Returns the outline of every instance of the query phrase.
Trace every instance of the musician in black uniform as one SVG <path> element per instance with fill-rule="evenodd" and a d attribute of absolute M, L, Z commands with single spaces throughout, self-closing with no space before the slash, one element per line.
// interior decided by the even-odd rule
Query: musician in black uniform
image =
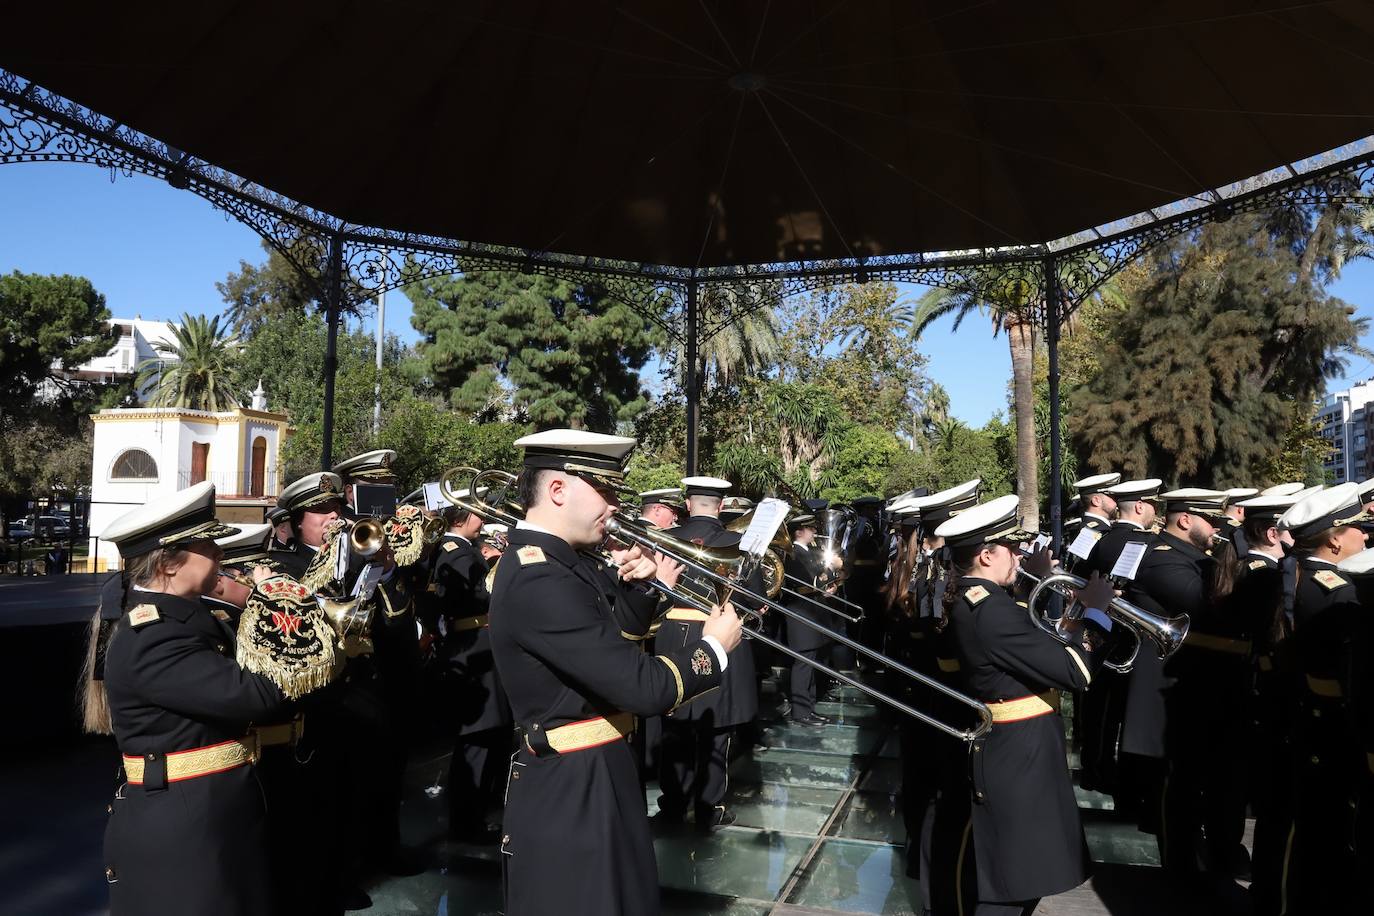
<path fill-rule="evenodd" d="M 321 784 L 335 787 L 324 790 L 349 795 L 350 801 L 333 812 L 338 821 L 326 834 L 335 851 L 328 857 L 342 884 L 338 894 L 349 910 L 368 906 L 368 896 L 357 884 L 359 875 L 382 869 L 394 874 L 415 874 L 419 868 L 413 853 L 401 847 L 399 823 L 405 734 L 388 710 L 372 650 L 379 644 L 417 642 L 409 579 L 393 570 L 378 586 L 371 600 L 370 630 L 345 641 L 350 657 L 340 681 L 308 704 L 311 726 L 305 737 L 306 749 L 297 754 L 317 773 Z M 290 550 L 269 553 L 285 572 L 313 589 L 318 584 L 306 581 L 308 571 L 332 537 L 347 538 L 347 532 L 338 530 L 346 512 L 342 479 L 329 471 L 306 475 L 284 488 L 278 503 L 290 513 L 294 540 Z M 359 571 L 354 563 L 334 597 L 347 596 Z"/>
<path fill-rule="evenodd" d="M 1285 608 L 1284 568 L 1292 541 L 1290 533 L 1278 530 L 1278 518 L 1297 501 L 1293 495 L 1259 495 L 1244 500 L 1246 554 L 1238 558 L 1237 578 L 1229 599 L 1235 613 L 1248 616 L 1253 641 L 1250 655 L 1252 686 L 1247 708 L 1249 728 L 1241 753 L 1248 768 L 1248 793 L 1255 820 L 1251 861 L 1251 898 L 1257 916 L 1277 916 L 1283 909 L 1282 871 L 1293 814 L 1293 761 L 1291 735 L 1298 694 L 1287 652 L 1291 623 Z"/>
<path fill-rule="evenodd" d="M 733 654 L 720 689 L 683 704 L 664 717 L 660 759 L 659 819 L 665 822 L 683 819 L 689 807 L 694 809 L 698 829 L 717 829 L 733 823 L 736 817 L 724 805 L 728 787 L 729 750 L 735 728 L 752 722 L 757 715 L 758 693 L 752 652 L 747 651 Z M 678 539 L 709 548 L 734 548 L 740 543 L 741 533 L 725 530 L 718 517 L 724 496 L 731 482 L 715 477 L 690 477 L 682 480 L 689 519 L 665 533 Z M 659 652 L 676 650 L 699 640 L 707 615 L 690 607 L 675 607 L 668 611 L 655 639 Z M 713 589 L 703 583 L 693 586 L 691 572 L 683 574 L 683 584 L 699 594 L 710 594 Z M 747 585 L 755 592 L 763 591 L 757 577 Z"/>
<path fill-rule="evenodd" d="M 488 625 L 487 563 L 476 545 L 483 519 L 453 505 L 441 510 L 449 529 L 436 545 L 433 564 L 433 583 L 443 634 L 439 652 L 451 674 L 449 699 L 457 735 L 448 778 L 449 830 L 454 837 L 481 843 L 499 841 L 500 827 L 486 822 L 488 812 L 499 806 L 511 748 L 512 718 L 493 660 Z"/>
<path fill-rule="evenodd" d="M 1196 733 L 1202 711 L 1192 705 L 1211 701 L 1189 692 L 1188 684 L 1179 691 L 1155 651 L 1143 645 L 1129 674 L 1121 744 L 1121 767 L 1138 776 L 1140 828 L 1157 835 L 1163 865 L 1183 876 L 1197 871 L 1198 795 L 1203 777 L 1199 772 Z M 1226 495 L 1219 491 L 1187 487 L 1163 494 L 1167 524 L 1147 553 L 1126 591 L 1128 601 L 1166 618 L 1184 614 L 1195 620 L 1207 618 L 1214 567 L 1209 551 L 1226 524 L 1223 510 Z"/>
<path fill-rule="evenodd" d="M 342 651 L 336 649 L 337 636 L 315 607 L 306 620 L 298 616 L 300 602 L 279 599 L 281 583 L 296 584 L 284 577 L 267 578 L 280 571 L 267 550 L 272 536 L 270 524 L 243 525 L 240 533 L 216 540 L 223 552 L 215 588 L 201 600 L 224 631 L 241 665 L 270 677 L 290 697 L 300 698 L 330 681 L 342 666 Z M 306 765 L 312 746 L 300 744 L 305 732 L 304 699 L 281 706 L 277 714 L 255 727 L 258 755 L 255 767 L 267 808 L 267 841 L 275 913 L 336 915 L 343 912 L 342 900 L 337 899 L 337 879 L 327 855 L 331 840 L 323 827 L 331 822 L 340 799 L 322 791 L 317 768 Z M 296 625 L 284 632 L 276 620 L 291 619 Z M 264 623 L 269 633 L 265 640 L 260 637 Z M 291 654 L 284 665 L 284 651 Z"/>
<path fill-rule="evenodd" d="M 199 600 L 214 584 L 221 550 L 213 540 L 237 531 L 215 521 L 213 485 L 200 483 L 125 514 L 106 528 L 101 537 L 116 544 L 126 563 L 130 582 L 128 608 L 115 627 L 105 655 L 104 680 L 114 733 L 122 756 L 123 780 L 110 809 L 104 853 L 113 916 L 148 913 L 253 914 L 271 912 L 264 804 L 253 766 L 249 727 L 274 714 L 285 698 L 268 678 L 246 672 L 236 663 L 224 631 Z"/>
<path fill-rule="evenodd" d="M 1159 848 L 1165 867 L 1185 876 L 1206 872 L 1224 880 L 1249 874 L 1248 853 L 1241 843 L 1244 830 L 1248 776 L 1249 707 L 1255 614 L 1247 595 L 1234 593 L 1240 566 L 1233 549 L 1233 517 L 1223 512 L 1229 498 L 1224 492 L 1214 496 L 1194 496 L 1181 506 L 1191 522 L 1189 544 L 1201 549 L 1204 556 L 1196 561 L 1204 577 L 1197 594 L 1165 601 L 1160 583 L 1168 578 L 1177 589 L 1185 580 L 1179 555 L 1157 560 L 1151 565 L 1151 593 L 1167 613 L 1188 613 L 1191 625 L 1182 648 L 1164 664 L 1165 683 L 1167 767 Z M 1170 499 L 1170 522 L 1180 510 L 1180 499 Z M 1202 527 L 1215 529 L 1204 539 Z M 1186 575 L 1191 577 L 1193 566 L 1188 564 Z"/>
<path fill-rule="evenodd" d="M 838 556 L 828 569 L 823 555 L 815 547 L 816 524 L 814 515 L 807 513 L 789 518 L 786 523 L 792 538 L 792 549 L 785 562 L 785 573 L 809 585 L 794 585 L 795 590 L 815 600 L 822 600 L 837 591 L 837 584 L 824 582 L 824 576 L 836 572 Z M 837 619 L 808 601 L 797 597 L 787 597 L 786 606 L 819 626 L 812 627 L 790 617 L 786 621 L 786 645 L 812 660 L 819 660 L 823 652 L 834 641 L 818 628 L 833 628 Z M 790 722 L 807 727 L 822 727 L 830 720 L 816 713 L 816 670 L 811 664 L 795 663 L 791 667 L 789 686 Z"/>
<path fill-rule="evenodd" d="M 656 488 L 640 493 L 640 505 L 639 522 L 659 530 L 666 530 L 677 526 L 681 514 L 685 509 L 681 487 Z M 641 764 L 641 773 L 645 781 L 657 778 L 659 768 L 663 726 L 661 717 L 653 716 L 642 719 L 631 740 Z M 650 621 L 642 642 L 645 651 L 652 655 L 656 652 L 656 635 L 661 623 L 658 617 L 659 608 L 655 608 L 654 618 Z"/>
<path fill-rule="evenodd" d="M 961 870 L 958 854 L 970 816 L 967 777 L 967 750 L 963 742 L 914 721 L 903 720 L 899 727 L 902 773 L 902 808 L 907 837 L 907 875 L 920 881 L 924 913 L 955 912 L 961 895 L 976 900 L 976 870 L 967 857 Z M 955 513 L 976 505 L 980 478 L 943 491 L 911 498 L 889 507 L 905 536 L 885 589 L 895 611 L 905 612 L 904 627 L 893 627 L 890 655 L 955 690 L 963 690 L 958 654 L 943 603 L 948 551 L 934 532 Z M 972 724 L 968 708 L 894 675 L 889 682 L 897 696 L 947 722 Z"/>
<path fill-rule="evenodd" d="M 1122 476 L 1118 473 L 1104 473 L 1077 480 L 1074 485 L 1082 509 L 1080 530 L 1092 531 L 1095 539 L 1104 535 L 1111 529 L 1113 517 L 1117 509 L 1116 502 L 1109 490 L 1120 482 Z M 1077 574 L 1086 574 L 1076 565 L 1070 563 L 1070 569 Z"/>
<path fill-rule="evenodd" d="M 290 550 L 293 535 L 292 532 L 290 514 L 280 504 L 268 510 L 266 514 L 266 522 L 271 526 L 272 532 L 269 549 L 276 550 Z"/>
<path fill-rule="evenodd" d="M 849 572 L 843 587 L 846 598 L 865 609 L 859 624 L 849 624 L 850 636 L 870 648 L 880 649 L 882 636 L 881 592 L 886 561 L 887 530 L 881 516 L 882 500 L 873 495 L 863 495 L 851 501 L 855 514 L 854 527 L 849 537 Z M 873 663 L 866 658 L 860 665 L 866 668 Z"/>
<path fill-rule="evenodd" d="M 1374 605 L 1374 549 L 1367 550 L 1343 562 L 1339 568 L 1355 580 L 1362 606 L 1366 609 L 1356 624 L 1350 645 L 1350 662 L 1343 689 L 1350 698 L 1349 714 L 1350 728 L 1358 747 L 1360 756 L 1355 765 L 1357 786 L 1353 843 L 1357 873 L 1363 875 L 1374 865 L 1374 617 L 1367 610 Z M 1367 493 L 1361 492 L 1361 499 L 1367 498 Z"/>
<path fill-rule="evenodd" d="M 1084 789 L 1099 791 L 1121 797 L 1120 810 L 1128 811 L 1133 790 L 1118 791 L 1118 747 L 1126 697 L 1127 676 L 1105 668 L 1092 682 L 1079 699 L 1082 709 L 1078 718 L 1081 768 L 1080 784 Z M 1155 503 L 1161 484 L 1160 479 L 1149 478 L 1115 483 L 1105 491 L 1116 503 L 1118 517 L 1109 530 L 1102 534 L 1082 563 L 1074 567 L 1077 574 L 1086 575 L 1095 571 L 1104 578 L 1108 577 L 1125 547 L 1131 543 L 1151 544 L 1156 537 L 1152 530 L 1156 515 Z"/>
<path fill-rule="evenodd" d="M 1234 554 L 1237 558 L 1246 556 L 1249 549 L 1244 529 L 1246 510 L 1242 502 L 1259 495 L 1259 489 L 1251 487 L 1233 487 L 1225 490 L 1226 500 L 1225 514 L 1227 521 L 1227 528 L 1221 533 L 1232 542 Z"/>
<path fill-rule="evenodd" d="M 719 684 L 735 658 L 726 654 L 740 642 L 740 622 L 730 606 L 711 614 L 697 640 L 650 655 L 622 636 L 600 582 L 602 563 L 578 551 L 594 549 L 605 538 L 605 524 L 616 510 L 624 465 L 635 440 L 575 430 L 551 430 L 516 441 L 525 452 L 519 491 L 527 516 L 511 533 L 510 548 L 499 564 L 492 591 L 490 628 L 494 656 L 521 736 L 510 773 L 501 851 L 507 916 L 545 916 L 552 913 L 597 916 L 637 916 L 658 913 L 657 873 L 635 757 L 624 738 L 637 716 L 658 715 Z M 633 576 L 653 575 L 653 564 L 635 563 Z"/>
<path fill-rule="evenodd" d="M 1294 758 L 1297 762 L 1295 817 L 1286 880 L 1290 913 L 1343 912 L 1362 893 L 1353 848 L 1362 753 L 1347 716 L 1350 708 L 1346 691 L 1352 662 L 1351 651 L 1362 619 L 1367 616 L 1352 578 L 1336 565 L 1364 551 L 1365 536 L 1360 524 L 1368 520 L 1357 485 L 1348 482 L 1301 499 L 1281 517 L 1278 525 L 1292 535 L 1299 568 L 1294 607 L 1292 655 L 1302 686 L 1295 736 Z"/>
<path fill-rule="evenodd" d="M 1103 610 L 1113 596 L 1109 583 L 1094 577 L 1078 596 L 1086 607 L 1071 643 L 1062 642 L 1035 625 L 1010 593 L 1020 561 L 1020 544 L 1036 536 L 1017 525 L 1017 497 L 1011 494 L 962 512 L 935 529 L 951 552 L 952 564 L 944 601 L 968 693 L 989 705 L 995 723 L 990 733 L 974 741 L 969 760 L 972 812 L 971 833 L 978 874 L 977 916 L 1031 915 L 1040 898 L 1074 888 L 1088 878 L 1089 858 L 1068 769 L 1063 727 L 1058 714 L 1058 690 L 1082 689 L 1090 680 L 1110 646 L 1114 624 Z M 1039 575 L 1048 573 L 1048 555 L 1042 551 L 1035 554 Z"/>

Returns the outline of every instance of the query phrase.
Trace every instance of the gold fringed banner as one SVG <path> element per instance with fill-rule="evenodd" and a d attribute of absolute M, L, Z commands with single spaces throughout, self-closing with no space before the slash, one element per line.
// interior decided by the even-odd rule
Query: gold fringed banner
<path fill-rule="evenodd" d="M 296 699 L 329 684 L 343 667 L 346 658 L 337 647 L 333 629 L 308 588 L 286 575 L 277 575 L 258 583 L 249 598 L 238 626 L 236 660 L 245 669 L 265 676 L 277 684 L 288 697 Z"/>

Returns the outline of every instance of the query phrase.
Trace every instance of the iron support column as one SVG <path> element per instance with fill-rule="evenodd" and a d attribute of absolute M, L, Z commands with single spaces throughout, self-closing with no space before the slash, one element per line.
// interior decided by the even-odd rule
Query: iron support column
<path fill-rule="evenodd" d="M 1056 258 L 1050 257 L 1044 261 L 1046 336 L 1048 356 L 1048 392 L 1050 416 L 1050 466 L 1049 507 L 1052 549 L 1058 552 L 1063 536 L 1062 497 L 1062 454 L 1060 400 L 1059 340 L 1060 336 L 1060 300 Z"/>
<path fill-rule="evenodd" d="M 685 325 L 685 351 L 686 369 L 685 373 L 686 401 L 686 476 L 695 476 L 698 471 L 698 434 L 700 382 L 698 371 L 698 335 L 700 321 L 698 311 L 698 283 L 693 277 L 687 282 Z"/>
<path fill-rule="evenodd" d="M 324 365 L 324 398 L 322 424 L 321 469 L 328 472 L 332 466 L 332 439 L 334 423 L 334 402 L 337 367 L 337 338 L 342 309 L 342 238 L 335 234 L 330 241 L 329 256 L 325 279 L 327 335 L 326 351 Z"/>

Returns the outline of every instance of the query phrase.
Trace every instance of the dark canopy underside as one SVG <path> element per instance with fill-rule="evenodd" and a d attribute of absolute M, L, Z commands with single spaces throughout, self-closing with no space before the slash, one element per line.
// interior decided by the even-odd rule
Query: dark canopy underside
<path fill-rule="evenodd" d="M 1374 4 L 1361 0 L 1141 0 L 896 2 L 890 0 L 561 2 L 219 2 L 8 6 L 0 15 L 0 65 L 171 145 L 353 224 L 550 251 L 694 267 L 1042 243 L 1124 217 L 1374 134 Z"/>

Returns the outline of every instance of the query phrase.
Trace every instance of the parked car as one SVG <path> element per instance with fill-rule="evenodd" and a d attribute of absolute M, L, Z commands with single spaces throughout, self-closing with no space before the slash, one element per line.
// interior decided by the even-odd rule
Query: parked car
<path fill-rule="evenodd" d="M 33 537 L 33 530 L 20 522 L 15 522 L 10 524 L 9 529 L 9 540 L 14 541 L 26 540 Z"/>
<path fill-rule="evenodd" d="M 37 517 L 34 530 L 39 537 L 48 540 L 57 540 L 69 538 L 70 528 L 66 520 L 58 516 L 46 515 Z"/>

